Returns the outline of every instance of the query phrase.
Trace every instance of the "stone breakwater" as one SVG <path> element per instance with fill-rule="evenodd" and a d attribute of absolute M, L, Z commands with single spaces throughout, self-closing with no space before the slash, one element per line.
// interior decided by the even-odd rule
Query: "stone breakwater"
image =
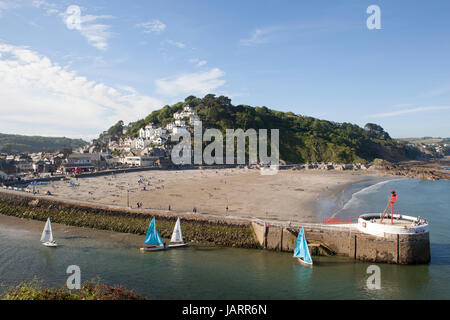
<path fill-rule="evenodd" d="M 145 235 L 151 218 L 156 216 L 158 229 L 163 238 L 170 238 L 176 220 L 179 215 L 182 220 L 183 235 L 186 241 L 192 241 L 200 244 L 247 248 L 261 248 L 279 251 L 292 252 L 295 247 L 299 226 L 293 226 L 271 225 L 261 221 L 238 220 L 234 221 L 223 218 L 204 217 L 200 215 L 182 214 L 163 212 L 147 212 L 90 204 L 81 204 L 59 201 L 46 197 L 0 191 L 0 214 L 43 221 L 50 217 L 53 222 L 74 226 L 108 230 L 119 232 Z M 351 226 L 328 227 L 320 224 L 305 223 L 304 227 L 306 236 L 313 255 L 331 255 L 336 254 L 363 261 L 403 264 L 427 264 L 430 260 L 430 250 L 429 233 L 413 235 L 391 235 L 384 237 L 377 237 L 365 234 L 361 234 Z"/>
<path fill-rule="evenodd" d="M 104 206 L 68 203 L 51 199 L 24 194 L 17 194 L 0 192 L 0 214 L 22 218 L 44 221 L 50 216 L 51 222 L 74 226 L 145 235 L 151 218 L 156 217 L 158 230 L 163 238 L 170 238 L 178 215 L 165 213 L 151 212 L 138 212 L 134 210 L 116 209 Z M 256 240 L 254 232 L 249 222 L 229 222 L 219 219 L 196 217 L 188 217 L 180 215 L 182 220 L 183 237 L 189 242 L 193 241 L 200 244 L 247 248 L 256 248 L 260 247 Z"/>
<path fill-rule="evenodd" d="M 359 233 L 356 229 L 349 226 L 326 227 L 322 225 L 306 224 L 304 226 L 305 235 L 308 240 L 308 245 L 313 247 L 312 253 L 316 252 L 319 254 L 336 254 L 346 256 L 356 260 L 397 264 L 426 264 L 430 262 L 430 250 L 429 233 L 408 235 L 406 234 L 394 234 L 383 237 L 378 237 L 366 234 Z M 298 233 L 298 228 L 253 223 L 253 227 L 258 240 L 262 247 L 273 250 L 291 252 L 294 250 Z"/>

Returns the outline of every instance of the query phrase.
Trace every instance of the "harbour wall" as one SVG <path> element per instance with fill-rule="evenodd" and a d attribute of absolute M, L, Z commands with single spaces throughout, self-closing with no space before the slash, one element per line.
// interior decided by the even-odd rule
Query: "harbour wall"
<path fill-rule="evenodd" d="M 299 226 L 267 224 L 263 221 L 255 219 L 253 221 L 206 217 L 201 215 L 176 212 L 164 212 L 134 209 L 94 204 L 84 204 L 73 201 L 65 201 L 54 199 L 49 196 L 39 196 L 16 191 L 9 191 L 0 190 L 0 214 L 45 221 L 49 216 L 53 222 L 82 227 L 86 227 L 128 233 L 145 234 L 151 217 L 156 216 L 159 232 L 163 238 L 170 238 L 177 217 L 182 217 L 183 235 L 187 241 L 213 245 L 248 248 L 263 248 L 276 251 L 293 252 L 295 247 Z M 430 262 L 430 252 L 429 233 L 410 235 L 403 234 L 378 237 L 360 233 L 355 228 L 342 226 L 326 226 L 319 224 L 303 224 L 305 235 L 312 248 L 312 253 L 333 253 L 364 261 L 403 264 L 424 264 Z"/>
<path fill-rule="evenodd" d="M 0 214 L 21 218 L 45 221 L 50 218 L 52 222 L 73 226 L 145 235 L 151 219 L 155 217 L 160 235 L 165 239 L 170 239 L 176 221 L 179 216 L 182 220 L 183 237 L 185 241 L 208 245 L 247 248 L 261 248 L 255 237 L 250 223 L 246 221 L 229 221 L 204 217 L 198 215 L 175 212 L 162 212 L 157 210 L 133 209 L 103 205 L 82 203 L 75 201 L 54 199 L 50 196 L 34 195 L 18 191 L 0 190 Z"/>
<path fill-rule="evenodd" d="M 430 250 L 429 233 L 415 234 L 411 235 L 407 234 L 388 234 L 384 237 L 380 237 L 359 233 L 355 228 L 349 227 L 337 227 L 309 224 L 304 224 L 304 232 L 309 244 L 320 246 L 337 254 L 349 257 L 358 260 L 372 262 L 378 262 L 398 264 L 425 264 L 430 262 Z M 296 243 L 299 227 L 269 225 L 259 222 L 251 222 L 257 239 L 263 248 L 280 251 L 293 252 Z"/>

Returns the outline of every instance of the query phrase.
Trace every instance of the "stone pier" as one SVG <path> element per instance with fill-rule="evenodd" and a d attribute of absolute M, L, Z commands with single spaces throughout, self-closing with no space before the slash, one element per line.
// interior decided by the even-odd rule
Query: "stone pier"
<path fill-rule="evenodd" d="M 425 264 L 430 262 L 430 252 L 429 233 L 415 234 L 411 235 L 401 234 L 386 235 L 385 237 L 378 237 L 357 232 L 356 225 L 327 226 L 319 224 L 305 224 L 303 226 L 308 243 L 314 243 L 323 245 L 337 254 L 364 261 L 403 264 Z M 252 226 L 259 244 L 265 248 L 272 250 L 292 252 L 295 247 L 299 227 L 286 226 L 266 224 L 262 222 L 252 222 Z"/>

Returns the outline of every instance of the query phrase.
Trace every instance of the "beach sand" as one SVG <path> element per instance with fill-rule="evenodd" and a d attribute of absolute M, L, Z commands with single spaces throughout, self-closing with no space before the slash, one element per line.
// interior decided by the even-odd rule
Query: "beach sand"
<path fill-rule="evenodd" d="M 328 192 L 331 196 L 351 184 L 376 178 L 369 173 L 356 171 L 282 170 L 274 175 L 261 175 L 258 169 L 236 169 L 215 169 L 171 171 L 163 170 L 145 171 L 78 179 L 73 178 L 69 181 L 59 181 L 35 187 L 43 195 L 48 189 L 55 198 L 85 201 L 95 203 L 126 207 L 129 203 L 130 207 L 137 208 L 137 202 L 142 202 L 142 209 L 158 209 L 167 210 L 170 204 L 172 211 L 192 213 L 195 206 L 197 213 L 284 221 L 315 222 L 319 221 L 319 215 L 317 203 L 320 195 Z M 71 186 L 72 181 L 80 184 L 75 187 Z"/>

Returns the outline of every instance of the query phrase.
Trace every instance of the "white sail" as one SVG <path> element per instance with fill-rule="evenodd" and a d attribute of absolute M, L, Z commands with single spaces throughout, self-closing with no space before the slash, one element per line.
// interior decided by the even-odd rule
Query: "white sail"
<path fill-rule="evenodd" d="M 52 242 L 53 240 L 52 230 L 51 227 L 50 218 L 48 218 L 43 231 L 42 234 L 40 241 L 44 243 L 47 242 Z"/>
<path fill-rule="evenodd" d="M 180 218 L 178 218 L 173 231 L 171 239 L 171 242 L 183 242 L 182 231 L 181 232 Z"/>

